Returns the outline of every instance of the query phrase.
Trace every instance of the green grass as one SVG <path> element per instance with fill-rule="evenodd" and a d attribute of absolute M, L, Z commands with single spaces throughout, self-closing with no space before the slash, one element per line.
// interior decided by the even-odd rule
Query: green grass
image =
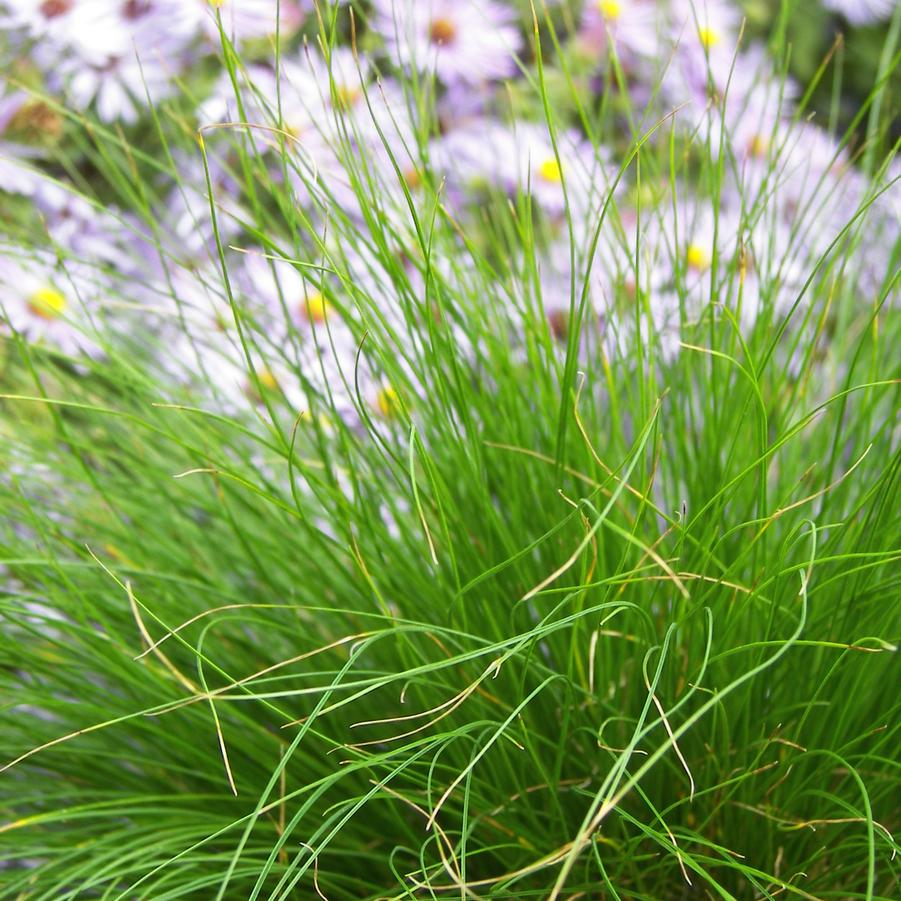
<path fill-rule="evenodd" d="M 789 315 L 769 309 L 744 333 L 710 299 L 672 362 L 653 339 L 611 358 L 580 334 L 582 283 L 570 285 L 574 322 L 564 347 L 557 343 L 537 303 L 535 261 L 552 228 L 526 201 L 488 200 L 480 226 L 456 222 L 428 170 L 416 196 L 399 179 L 392 196 L 410 205 L 405 227 L 378 212 L 384 189 L 363 160 L 347 157 L 366 227 L 331 207 L 326 229 L 266 175 L 261 133 L 223 134 L 247 202 L 242 241 L 323 269 L 329 300 L 355 327 L 362 352 L 397 391 L 385 417 L 359 396 L 360 427 L 350 426 L 312 386 L 301 417 L 253 376 L 263 401 L 251 417 L 225 414 L 165 383 L 141 340 L 108 340 L 105 360 L 79 365 L 11 336 L 4 341 L 0 438 L 3 584 L 0 614 L 0 896 L 11 899 L 550 898 L 895 898 L 898 892 L 899 515 L 897 242 L 878 291 L 864 298 L 848 271 L 868 227 L 878 182 L 817 265 Z M 621 157 L 624 184 L 662 187 L 664 209 L 687 179 L 717 196 L 730 161 L 683 153 L 668 119 L 626 135 Z M 167 153 L 145 153 L 98 127 L 83 133 L 83 151 L 105 175 L 100 197 L 116 196 L 152 225 L 152 169 L 179 178 Z M 249 358 L 299 367 L 292 347 L 273 347 L 232 294 L 227 276 L 238 254 L 219 241 L 220 278 Z M 619 231 L 638 271 L 634 237 L 612 197 L 597 227 Z M 892 110 L 882 80 L 870 97 L 872 136 Z M 553 116 L 544 77 L 534 72 L 535 101 Z M 360 280 L 350 265 L 364 246 L 372 279 Z M 176 128 L 161 109 L 158 133 L 168 147 Z M 645 315 L 640 298 L 616 301 L 635 318 Z M 382 289 L 396 299 L 400 317 L 385 317 Z M 428 86 L 412 85 L 411 103 L 428 105 Z M 720 260 L 726 277 L 738 277 L 740 260 Z M 458 333 L 469 335 L 474 353 L 462 354 Z M 284 166 L 298 159 L 281 140 Z"/>

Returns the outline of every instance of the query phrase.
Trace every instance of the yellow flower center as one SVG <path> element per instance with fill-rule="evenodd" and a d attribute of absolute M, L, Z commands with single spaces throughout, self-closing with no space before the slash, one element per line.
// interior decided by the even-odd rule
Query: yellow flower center
<path fill-rule="evenodd" d="M 754 157 L 760 158 L 765 156 L 769 147 L 769 141 L 763 136 L 759 135 L 755 135 L 750 142 L 748 147 L 750 155 Z"/>
<path fill-rule="evenodd" d="M 429 31 L 429 38 L 432 43 L 440 46 L 452 43 L 456 37 L 457 33 L 456 24 L 450 19 L 442 17 L 438 17 L 432 20 Z"/>
<path fill-rule="evenodd" d="M 330 307 L 330 305 L 320 292 L 315 291 L 309 293 L 306 298 L 302 301 L 301 308 L 303 315 L 311 322 L 321 323 L 325 321 Z"/>
<path fill-rule="evenodd" d="M 375 406 L 380 415 L 387 419 L 391 419 L 399 415 L 401 408 L 399 396 L 396 390 L 392 386 L 387 386 L 378 392 L 375 401 Z"/>
<path fill-rule="evenodd" d="M 260 385 L 268 391 L 274 391 L 278 389 L 278 381 L 272 372 L 267 369 L 260 369 L 257 373 Z"/>
<path fill-rule="evenodd" d="M 413 165 L 403 171 L 403 176 L 408 188 L 414 191 L 422 185 L 422 178 L 420 173 Z"/>
<path fill-rule="evenodd" d="M 41 100 L 32 100 L 23 104 L 10 119 L 7 126 L 9 132 L 22 137 L 27 142 L 32 143 L 51 144 L 61 137 L 64 125 L 62 116 Z"/>
<path fill-rule="evenodd" d="M 73 5 L 73 0 L 46 0 L 39 7 L 41 14 L 50 19 L 60 16 L 70 11 Z"/>
<path fill-rule="evenodd" d="M 703 26 L 698 29 L 699 40 L 704 47 L 709 50 L 720 43 L 720 36 L 714 29 Z"/>
<path fill-rule="evenodd" d="M 27 300 L 27 305 L 31 312 L 40 317 L 47 320 L 54 320 L 60 318 L 64 313 L 68 305 L 65 296 L 58 291 L 50 287 L 43 287 L 31 294 Z"/>
<path fill-rule="evenodd" d="M 547 317 L 548 324 L 552 337 L 561 342 L 565 342 L 568 336 L 569 332 L 570 319 L 568 311 L 560 309 L 548 312 Z"/>
<path fill-rule="evenodd" d="M 339 109 L 346 111 L 352 107 L 361 96 L 361 89 L 350 85 L 336 85 L 336 97 Z"/>
<path fill-rule="evenodd" d="M 559 184 L 562 182 L 562 171 L 560 166 L 555 158 L 549 158 L 541 163 L 538 170 L 540 178 L 548 183 Z"/>
<path fill-rule="evenodd" d="M 709 254 L 704 248 L 697 244 L 692 243 L 688 247 L 686 253 L 686 261 L 689 268 L 699 271 L 704 271 L 710 266 L 711 258 Z"/>
<path fill-rule="evenodd" d="M 216 9 L 223 7 L 228 0 L 207 0 L 208 5 Z"/>
<path fill-rule="evenodd" d="M 604 18 L 615 20 L 619 18 L 622 12 L 622 3 L 617 0 L 598 0 L 597 5 L 597 9 Z"/>

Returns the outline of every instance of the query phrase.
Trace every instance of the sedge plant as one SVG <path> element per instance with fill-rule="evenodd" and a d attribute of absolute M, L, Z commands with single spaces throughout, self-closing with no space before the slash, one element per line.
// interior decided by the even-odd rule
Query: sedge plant
<path fill-rule="evenodd" d="M 793 228 L 779 232 L 769 216 L 795 185 L 785 152 L 772 152 L 753 182 L 744 177 L 725 89 L 709 109 L 716 127 L 682 128 L 681 109 L 629 101 L 629 61 L 611 53 L 600 92 L 586 94 L 583 61 L 566 51 L 568 16 L 542 7 L 528 13 L 519 79 L 502 100 L 511 116 L 530 108 L 551 149 L 537 169 L 560 201 L 550 213 L 539 184 L 475 184 L 478 202 L 462 209 L 433 143 L 442 126 L 435 74 L 408 72 L 399 91 L 362 72 L 368 8 L 321 7 L 305 48 L 323 61 L 330 167 L 311 150 L 323 136 L 293 127 L 289 95 L 268 90 L 222 28 L 222 67 L 232 92 L 228 114 L 199 130 L 185 114 L 199 85 L 187 83 L 134 135 L 41 97 L 68 125 L 71 145 L 54 162 L 99 217 L 115 208 L 119 233 L 139 237 L 156 257 L 153 289 L 115 260 L 93 260 L 107 294 L 83 325 L 92 353 L 57 347 L 10 327 L 3 333 L 0 735 L 0 897 L 12 899 L 752 898 L 887 899 L 898 896 L 899 431 L 899 239 L 891 125 L 900 17 L 887 29 L 880 72 L 865 103 L 836 133 L 834 164 L 852 167 L 861 187 L 836 226 L 828 174 L 799 192 Z M 85 263 L 25 216 L 8 228 L 6 255 L 49 254 L 75 280 Z M 834 77 L 830 58 L 786 116 L 782 150 L 805 136 L 809 96 Z M 567 130 L 575 123 L 589 144 L 593 179 L 580 181 L 568 159 Z M 188 201 L 192 224 L 177 241 L 158 204 L 168 190 Z M 709 202 L 711 245 L 694 243 L 685 185 Z M 207 263 L 185 263 L 184 241 L 201 234 Z M 548 248 L 561 248 L 560 277 L 549 277 Z M 727 220 L 725 195 L 738 185 L 738 214 Z M 216 328 L 197 328 L 208 301 L 216 310 Z M 664 292 L 674 315 L 663 324 L 655 311 Z M 789 58 L 776 32 L 773 58 Z"/>

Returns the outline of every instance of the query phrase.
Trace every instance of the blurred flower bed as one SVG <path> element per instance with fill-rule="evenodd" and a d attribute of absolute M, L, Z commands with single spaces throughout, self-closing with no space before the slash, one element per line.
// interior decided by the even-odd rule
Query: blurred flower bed
<path fill-rule="evenodd" d="M 354 6 L 297 0 L 8 0 L 0 5 L 4 78 L 0 82 L 0 183 L 7 244 L 0 265 L 6 331 L 76 359 L 102 359 L 112 341 L 157 364 L 174 385 L 201 392 L 218 408 L 235 413 L 261 403 L 266 392 L 299 409 L 311 392 L 325 392 L 353 419 L 359 387 L 374 413 L 390 416 L 397 392 L 359 350 L 365 327 L 354 305 L 355 290 L 376 298 L 385 321 L 402 320 L 410 301 L 428 289 L 415 224 L 433 217 L 436 203 L 459 224 L 458 240 L 435 250 L 435 267 L 471 243 L 499 257 L 496 298 L 512 310 L 539 304 L 556 339 L 565 346 L 572 302 L 579 293 L 588 327 L 581 336 L 611 355 L 629 353 L 634 339 L 658 342 L 663 359 L 673 359 L 710 298 L 750 329 L 765 309 L 770 321 L 789 312 L 810 272 L 863 201 L 882 157 L 853 130 L 842 140 L 842 110 L 810 115 L 807 86 L 794 81 L 764 42 L 772 27 L 797 30 L 797 15 L 782 22 L 765 3 L 744 7 L 728 0 L 603 0 L 549 4 L 533 23 L 528 4 L 487 0 L 379 0 Z M 868 232 L 842 274 L 844 288 L 871 295 L 887 270 L 898 200 L 882 194 L 869 213 Z M 825 0 L 806 11 L 822 40 L 831 21 L 851 28 L 887 22 L 894 0 Z M 530 260 L 485 211 L 504 207 L 504 199 L 535 211 L 541 230 Z M 637 177 L 630 149 L 639 141 L 679 160 L 680 181 Z M 808 41 L 799 66 L 811 77 L 829 46 Z M 454 332 L 462 350 L 478 360 L 463 323 Z M 373 217 L 393 247 L 377 247 Z M 629 313 L 637 297 L 648 305 L 645 318 Z M 536 66 L 538 37 L 549 61 Z M 253 341 L 241 337 L 238 308 Z M 897 160 L 883 178 L 899 174 Z"/>

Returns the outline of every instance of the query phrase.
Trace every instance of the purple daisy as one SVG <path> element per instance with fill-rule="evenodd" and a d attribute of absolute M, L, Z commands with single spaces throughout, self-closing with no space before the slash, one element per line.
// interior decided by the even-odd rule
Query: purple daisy
<path fill-rule="evenodd" d="M 891 16 L 897 5 L 897 0 L 823 0 L 823 4 L 826 8 L 842 15 L 850 23 L 856 26 L 867 25 L 886 20 Z"/>
<path fill-rule="evenodd" d="M 390 53 L 401 66 L 434 72 L 441 81 L 447 84 L 462 82 L 473 84 L 509 76 L 515 70 L 515 57 L 522 45 L 521 36 L 515 22 L 514 14 L 508 6 L 489 0 L 376 0 L 372 27 L 383 35 Z"/>

